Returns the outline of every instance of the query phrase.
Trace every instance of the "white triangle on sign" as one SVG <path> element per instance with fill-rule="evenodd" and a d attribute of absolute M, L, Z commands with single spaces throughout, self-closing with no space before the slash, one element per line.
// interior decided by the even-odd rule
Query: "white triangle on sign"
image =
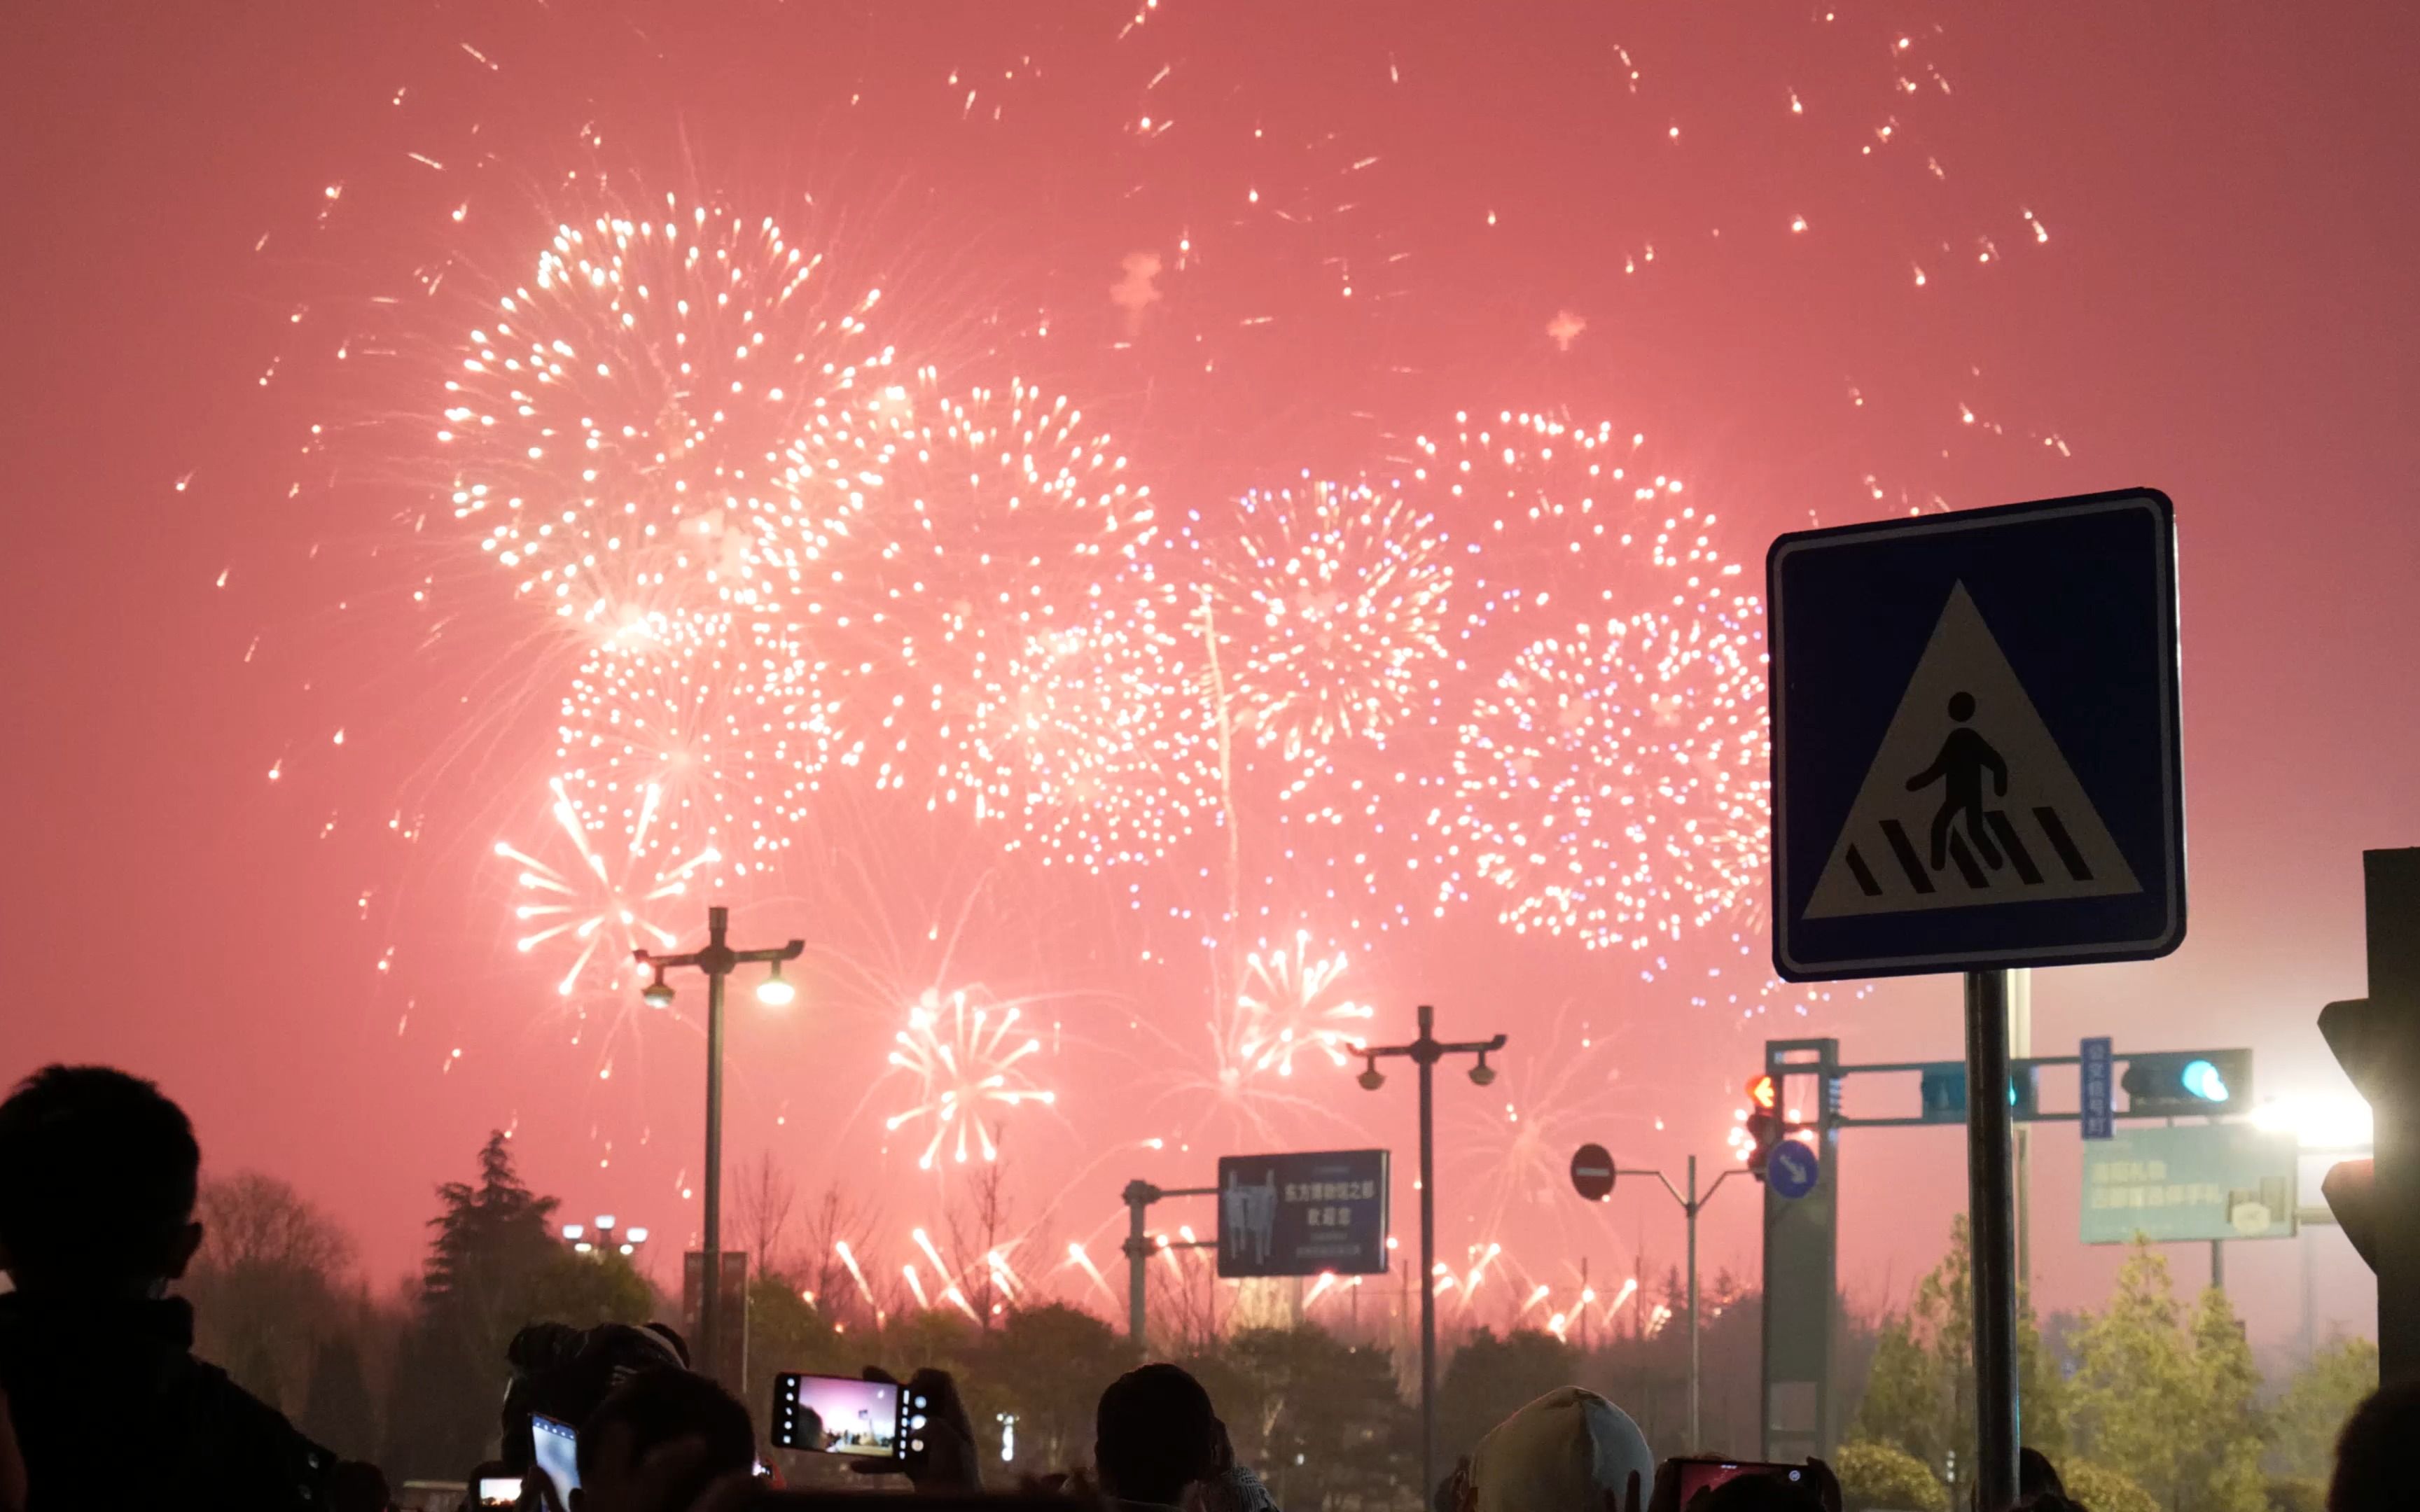
<path fill-rule="evenodd" d="M 1802 916 L 1818 918 L 2138 893 L 2140 886 L 1961 581 L 1954 585 Z"/>

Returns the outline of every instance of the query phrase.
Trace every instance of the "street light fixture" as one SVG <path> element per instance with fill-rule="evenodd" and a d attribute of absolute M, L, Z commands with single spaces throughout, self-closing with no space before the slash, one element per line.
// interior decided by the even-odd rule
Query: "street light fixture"
<path fill-rule="evenodd" d="M 760 1004 L 769 1007 L 782 1008 L 790 1006 L 796 999 L 795 984 L 782 978 L 780 960 L 771 963 L 769 976 L 755 988 L 755 995 Z"/>
<path fill-rule="evenodd" d="M 805 943 L 796 938 L 780 947 L 739 951 L 727 945 L 728 908 L 718 904 L 708 909 L 708 943 L 699 949 L 678 956 L 657 956 L 644 949 L 633 952 L 638 964 L 654 971 L 654 981 L 641 995 L 651 1007 L 669 1007 L 674 993 L 663 978 L 668 967 L 695 967 L 706 975 L 708 985 L 706 1091 L 701 1283 L 698 1337 L 692 1344 L 696 1371 L 717 1380 L 721 1300 L 721 1163 L 725 982 L 740 964 L 762 963 L 774 964 L 799 957 Z"/>
<path fill-rule="evenodd" d="M 1419 1073 L 1419 1186 L 1420 1206 L 1422 1487 L 1436 1484 L 1435 1355 L 1435 1282 L 1433 1071 L 1447 1055 L 1472 1054 L 1479 1057 L 1468 1075 L 1477 1086 L 1488 1086 L 1497 1074 L 1483 1057 L 1507 1044 L 1503 1033 L 1484 1041 L 1441 1042 L 1433 1036 L 1434 1008 L 1424 1004 L 1418 1008 L 1419 1037 L 1407 1045 L 1355 1047 L 1365 1059 L 1365 1070 L 1357 1078 L 1364 1089 L 1377 1090 L 1386 1080 L 1375 1065 L 1380 1057 L 1403 1056 L 1415 1061 Z"/>

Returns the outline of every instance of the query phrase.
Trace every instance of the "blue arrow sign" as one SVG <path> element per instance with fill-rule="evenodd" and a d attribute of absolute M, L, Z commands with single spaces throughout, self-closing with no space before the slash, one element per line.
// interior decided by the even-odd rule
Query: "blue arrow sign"
<path fill-rule="evenodd" d="M 1801 980 L 2159 957 L 2180 944 L 2186 926 L 2173 510 L 2164 494 L 2142 489 L 1782 535 L 1770 550 L 1776 964 L 1783 978 Z"/>
<path fill-rule="evenodd" d="M 1766 1175 L 1769 1189 L 1778 1196 L 1792 1200 L 1804 1197 L 1814 1190 L 1820 1179 L 1820 1159 L 1814 1148 L 1798 1140 L 1785 1139 L 1772 1149 L 1767 1159 Z"/>

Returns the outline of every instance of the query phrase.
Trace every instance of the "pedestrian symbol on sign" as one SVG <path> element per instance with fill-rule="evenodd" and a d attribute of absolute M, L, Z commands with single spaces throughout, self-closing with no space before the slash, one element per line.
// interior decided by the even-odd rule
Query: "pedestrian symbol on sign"
<path fill-rule="evenodd" d="M 1962 582 L 1954 584 L 1802 917 L 1807 919 L 1909 912 L 1981 904 L 2137 893 L 2138 883 Z"/>
<path fill-rule="evenodd" d="M 1965 724 L 1975 715 L 1976 702 L 1972 694 L 1962 689 L 1948 700 L 1948 715 L 1956 724 L 1930 766 L 1907 780 L 1908 791 L 1917 792 L 1936 781 L 1944 783 L 1944 800 L 1931 825 L 1931 867 L 1937 872 L 1946 866 L 1946 846 L 1953 821 L 1962 814 L 1967 818 L 1967 831 L 1978 853 L 1995 870 L 2005 863 L 1987 832 L 1980 775 L 1987 766 L 1993 775 L 1995 795 L 2005 797 L 2008 790 L 2008 768 L 1994 748 Z"/>

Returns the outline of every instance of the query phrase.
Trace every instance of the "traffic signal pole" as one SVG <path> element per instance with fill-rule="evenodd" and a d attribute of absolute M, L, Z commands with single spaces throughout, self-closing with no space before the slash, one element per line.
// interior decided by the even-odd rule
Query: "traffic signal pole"
<path fill-rule="evenodd" d="M 1969 1207 L 1978 1420 L 1977 1502 L 1989 1512 L 2011 1506 L 2016 1502 L 2019 1450 L 2016 1263 L 2013 1166 L 2013 1125 L 2007 1097 L 1974 1091 L 1967 1097 Z M 2003 969 L 1966 973 L 1964 995 L 1968 1088 L 1995 1089 L 2009 1086 L 2009 972 Z"/>
<path fill-rule="evenodd" d="M 2318 1021 L 2330 1048 L 2373 1110 L 2373 1157 L 2339 1163 L 2327 1173 L 2321 1191 L 2345 1232 L 2376 1274 L 2381 1382 L 2420 1380 L 2420 848 L 2365 852 L 2368 997 L 2326 1005 Z"/>

